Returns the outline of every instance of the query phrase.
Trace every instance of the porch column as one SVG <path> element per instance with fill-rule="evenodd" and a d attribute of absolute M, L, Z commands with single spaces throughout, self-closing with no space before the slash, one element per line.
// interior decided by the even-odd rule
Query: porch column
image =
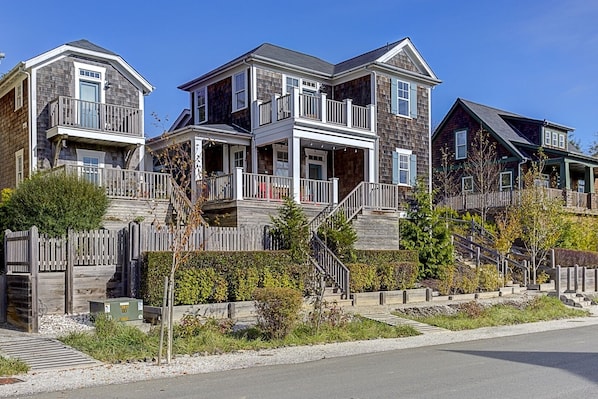
<path fill-rule="evenodd" d="M 364 151 L 364 181 L 372 183 L 376 182 L 375 175 L 375 169 L 376 165 L 375 160 L 375 151 L 373 147 Z"/>
<path fill-rule="evenodd" d="M 192 157 L 194 166 L 192 172 L 193 174 L 192 179 L 193 185 L 191 195 L 193 204 L 201 194 L 201 181 L 203 177 L 203 166 L 202 162 L 203 156 L 203 142 L 202 138 L 196 137 L 194 139 L 194 144 L 192 147 Z"/>
<path fill-rule="evenodd" d="M 351 128 L 352 126 L 352 99 L 347 99 L 343 100 L 346 112 L 346 123 L 347 127 Z"/>
<path fill-rule="evenodd" d="M 560 168 L 560 187 L 558 188 L 569 190 L 571 189 L 570 178 L 569 165 L 569 161 L 565 160 L 561 163 Z"/>
<path fill-rule="evenodd" d="M 291 97 L 291 117 L 296 119 L 300 117 L 301 116 L 300 109 L 300 95 L 299 88 L 295 87 L 292 88 Z"/>
<path fill-rule="evenodd" d="M 594 193 L 594 171 L 593 167 L 585 167 L 585 177 L 584 175 L 585 183 L 585 192 L 588 193 Z"/>
<path fill-rule="evenodd" d="M 251 162 L 251 173 L 258 173 L 258 159 L 257 148 L 254 140 L 252 138 L 250 146 Z"/>
<path fill-rule="evenodd" d="M 331 182 L 331 197 L 330 195 L 331 200 L 331 204 L 334 205 L 338 204 L 338 183 L 339 179 L 335 177 L 328 180 Z"/>
<path fill-rule="evenodd" d="M 222 144 L 222 154 L 223 170 L 224 174 L 228 174 L 233 172 L 230 171 L 229 148 L 228 144 Z"/>
<path fill-rule="evenodd" d="M 326 93 L 321 93 L 320 95 L 321 105 L 320 103 L 321 117 L 321 121 L 324 123 L 328 122 L 327 121 L 327 97 Z"/>
<path fill-rule="evenodd" d="M 238 200 L 243 200 L 243 168 L 241 167 L 236 167 L 233 172 L 233 182 L 234 188 L 233 195 L 233 199 Z"/>
<path fill-rule="evenodd" d="M 293 198 L 296 203 L 300 203 L 300 170 L 301 158 L 300 154 L 301 150 L 300 142 L 300 138 L 296 137 L 293 137 L 288 139 L 288 148 L 289 162 L 291 166 L 292 188 L 292 192 Z"/>

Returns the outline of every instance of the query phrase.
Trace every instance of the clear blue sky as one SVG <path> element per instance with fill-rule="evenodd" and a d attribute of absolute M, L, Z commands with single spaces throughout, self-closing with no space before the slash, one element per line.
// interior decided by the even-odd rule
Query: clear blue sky
<path fill-rule="evenodd" d="M 391 0 L 345 1 L 305 0 L 298 2 L 274 1 L 146 1 L 108 0 L 93 2 L 63 0 L 54 2 L 5 2 L 0 8 L 0 51 L 7 55 L 0 65 L 0 73 L 6 72 L 19 62 L 71 41 L 86 39 L 117 53 L 142 74 L 157 89 L 146 98 L 146 114 L 154 112 L 171 123 L 188 104 L 188 97 L 178 86 L 266 42 L 309 54 L 336 63 L 408 36 L 443 83 L 435 88 L 432 95 L 433 126 L 437 125 L 458 97 L 539 119 L 546 119 L 576 128 L 574 135 L 586 149 L 598 132 L 598 2 L 590 0 L 519 0 L 493 1 Z M 148 115 L 146 130 L 148 138 L 162 133 Z"/>

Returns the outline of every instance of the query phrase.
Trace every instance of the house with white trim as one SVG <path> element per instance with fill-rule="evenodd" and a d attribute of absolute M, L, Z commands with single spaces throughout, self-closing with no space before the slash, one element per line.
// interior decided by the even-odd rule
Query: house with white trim
<path fill-rule="evenodd" d="M 440 81 L 409 38 L 405 38 L 338 63 L 332 63 L 304 53 L 265 43 L 179 86 L 189 97 L 189 109 L 184 109 L 167 133 L 148 141 L 147 145 L 154 153 L 174 143 L 186 143 L 194 163 L 191 196 L 193 200 L 203 198 L 204 217 L 231 226 L 253 223 L 269 223 L 269 217 L 287 196 L 302 204 L 309 214 L 315 215 L 327 206 L 341 203 L 359 187 L 367 186 L 360 198 L 361 204 L 372 208 L 398 210 L 418 178 L 430 186 L 431 91 Z M 155 163 L 146 169 L 162 170 L 156 157 L 146 157 Z"/>

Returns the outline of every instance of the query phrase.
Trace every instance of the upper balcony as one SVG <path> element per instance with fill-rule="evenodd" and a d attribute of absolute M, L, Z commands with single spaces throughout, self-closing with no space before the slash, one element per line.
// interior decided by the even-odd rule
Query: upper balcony
<path fill-rule="evenodd" d="M 275 95 L 267 102 L 257 101 L 257 120 L 258 128 L 290 119 L 299 120 L 322 127 L 350 129 L 356 129 L 365 133 L 375 133 L 375 105 L 362 106 L 354 105 L 351 99 L 340 101 L 328 99 L 325 93 L 317 94 L 302 94 L 295 88 L 292 93 L 283 96 Z"/>
<path fill-rule="evenodd" d="M 50 122 L 47 134 L 48 139 L 53 137 L 66 135 L 71 139 L 91 142 L 106 141 L 114 145 L 144 144 L 143 129 L 143 113 L 141 109 L 110 104 L 84 101 L 65 96 L 61 96 L 49 103 L 49 114 Z"/>

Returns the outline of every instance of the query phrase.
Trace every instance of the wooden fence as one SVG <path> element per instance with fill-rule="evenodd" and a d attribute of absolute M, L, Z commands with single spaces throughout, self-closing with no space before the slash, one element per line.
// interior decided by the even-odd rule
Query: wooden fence
<path fill-rule="evenodd" d="M 6 321 L 26 331 L 37 332 L 39 316 L 43 314 L 81 313 L 89 311 L 89 301 L 113 297 L 130 296 L 135 297 L 139 286 L 139 273 L 141 254 L 150 251 L 169 251 L 175 249 L 194 251 L 198 250 L 221 251 L 252 251 L 276 248 L 267 227 L 257 228 L 201 227 L 190 233 L 184 246 L 177 243 L 175 232 L 165 229 L 159 230 L 150 225 L 132 223 L 126 228 L 118 231 L 102 230 L 79 232 L 69 232 L 65 237 L 53 238 L 38 233 L 37 227 L 21 232 L 6 231 L 4 243 L 5 273 L 0 276 L 1 291 L 0 302 L 0 321 Z"/>

